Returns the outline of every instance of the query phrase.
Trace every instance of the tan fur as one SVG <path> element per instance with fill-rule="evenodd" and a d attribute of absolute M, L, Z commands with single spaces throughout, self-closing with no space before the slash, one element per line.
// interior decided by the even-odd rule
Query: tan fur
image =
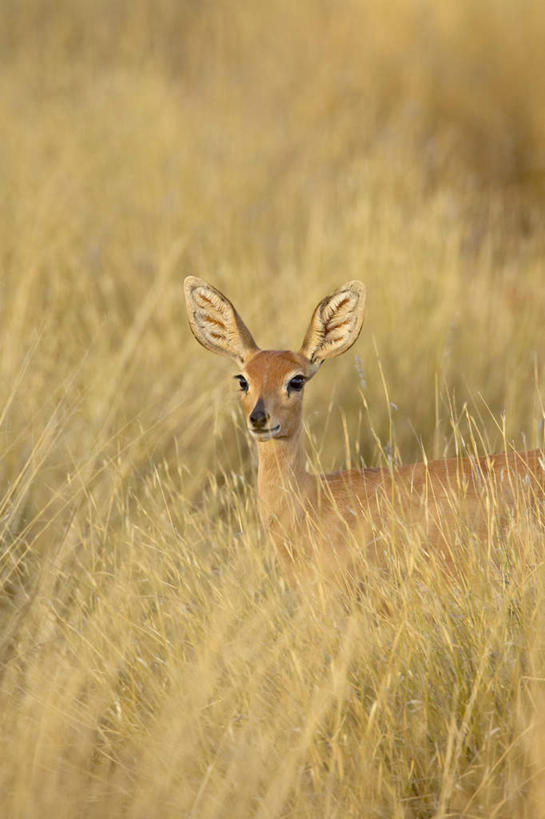
<path fill-rule="evenodd" d="M 462 521 L 476 536 L 485 538 L 490 525 L 489 510 L 499 502 L 507 512 L 522 491 L 534 502 L 542 503 L 545 480 L 545 456 L 543 450 L 434 461 L 393 468 L 352 470 L 329 474 L 313 474 L 306 472 L 303 433 L 302 404 L 303 391 L 289 390 L 290 380 L 296 375 L 311 379 L 325 358 L 339 355 L 350 347 L 358 337 L 363 321 L 365 290 L 360 282 L 349 282 L 319 303 L 315 310 L 300 352 L 260 350 L 230 302 L 217 290 L 194 276 L 186 280 L 185 293 L 192 332 L 206 348 L 232 356 L 241 367 L 239 375 L 247 389 L 240 397 L 249 431 L 256 438 L 258 450 L 258 497 L 262 521 L 276 541 L 280 553 L 292 568 L 301 549 L 323 563 L 342 567 L 351 564 L 353 543 L 364 545 L 370 559 L 381 562 L 385 545 L 398 533 L 406 537 L 407 529 L 418 529 L 427 547 L 436 549 L 447 563 L 454 563 L 453 546 L 445 534 Z M 219 340 L 210 336 L 210 327 L 220 321 Z"/>

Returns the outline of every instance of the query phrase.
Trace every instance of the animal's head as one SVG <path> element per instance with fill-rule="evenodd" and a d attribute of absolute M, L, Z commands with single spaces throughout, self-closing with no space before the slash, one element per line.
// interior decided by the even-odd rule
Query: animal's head
<path fill-rule="evenodd" d="M 258 441 L 290 437 L 300 428 L 302 413 L 302 399 L 305 385 L 316 373 L 324 360 L 338 356 L 350 348 L 358 337 L 363 323 L 365 302 L 365 286 L 357 280 L 348 282 L 317 304 L 299 352 L 261 350 L 230 301 L 218 290 L 199 278 L 190 276 L 185 279 L 184 288 L 190 327 L 196 339 L 209 351 L 229 357 L 235 361 L 238 371 L 235 377 L 240 385 L 242 404 L 248 429 Z"/>

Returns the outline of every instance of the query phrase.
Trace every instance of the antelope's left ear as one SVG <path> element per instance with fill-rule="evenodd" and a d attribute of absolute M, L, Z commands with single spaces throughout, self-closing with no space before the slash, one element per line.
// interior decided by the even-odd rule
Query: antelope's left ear
<path fill-rule="evenodd" d="M 338 356 L 348 350 L 358 338 L 363 324 L 366 295 L 365 287 L 362 282 L 355 280 L 346 283 L 332 294 L 323 299 L 316 307 L 304 339 L 300 352 L 317 367 L 326 359 Z"/>

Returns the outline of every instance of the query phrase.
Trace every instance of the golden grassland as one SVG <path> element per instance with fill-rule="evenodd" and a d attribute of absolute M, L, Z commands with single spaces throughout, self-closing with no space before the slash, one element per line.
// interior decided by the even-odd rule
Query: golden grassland
<path fill-rule="evenodd" d="M 245 439 L 229 365 L 199 349 L 187 329 L 180 284 L 187 273 L 209 279 L 233 299 L 261 346 L 296 347 L 317 300 L 347 279 L 361 278 L 368 286 L 368 315 L 361 340 L 342 360 L 328 364 L 308 388 L 306 415 L 312 460 L 328 468 L 465 453 L 544 445 L 545 318 L 545 12 L 541 3 L 467 2 L 236 2 L 13 0 L 4 3 L 0 47 L 0 278 L 0 618 L 0 815 L 7 817 L 437 817 L 539 817 L 545 815 L 545 635 L 544 520 L 528 520 L 522 497 L 503 537 L 493 529 L 497 503 L 490 500 L 490 538 L 475 551 L 471 532 L 444 533 L 459 540 L 459 574 L 447 577 L 414 533 L 400 534 L 388 572 L 364 565 L 365 591 L 340 595 L 320 576 L 294 590 L 286 585 L 257 521 L 254 484 L 255 455 Z"/>

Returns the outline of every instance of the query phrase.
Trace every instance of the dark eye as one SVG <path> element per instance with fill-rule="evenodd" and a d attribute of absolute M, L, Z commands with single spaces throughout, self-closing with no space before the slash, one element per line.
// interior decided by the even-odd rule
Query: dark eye
<path fill-rule="evenodd" d="M 249 384 L 245 377 L 241 375 L 236 375 L 235 377 L 239 382 L 240 388 L 242 392 L 247 393 L 249 389 Z"/>
<path fill-rule="evenodd" d="M 287 385 L 287 389 L 288 395 L 293 391 L 298 392 L 302 390 L 305 382 L 305 377 L 302 375 L 296 375 L 290 379 Z"/>

